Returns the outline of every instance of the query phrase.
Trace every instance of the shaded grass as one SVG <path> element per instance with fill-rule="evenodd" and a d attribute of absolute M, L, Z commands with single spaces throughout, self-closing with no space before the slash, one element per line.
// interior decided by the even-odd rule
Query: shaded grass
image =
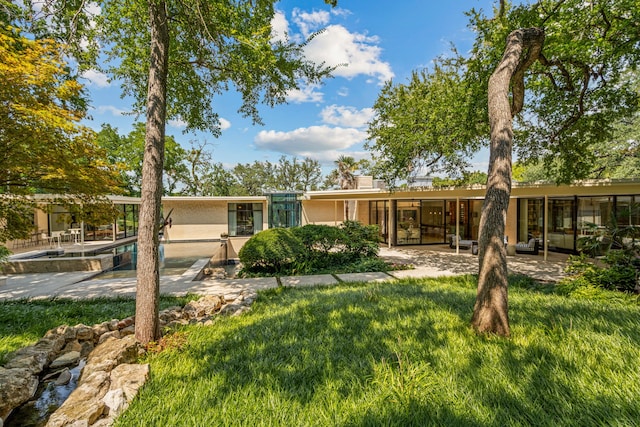
<path fill-rule="evenodd" d="M 8 354 L 22 347 L 33 344 L 39 340 L 49 330 L 62 325 L 70 325 L 85 324 L 90 326 L 97 323 L 114 319 L 122 319 L 133 315 L 135 311 L 135 300 L 131 298 L 101 298 L 90 300 L 52 299 L 26 299 L 14 301 L 0 301 L 0 365 L 5 363 Z M 161 309 L 176 305 L 181 306 L 195 297 L 189 296 L 184 298 L 166 297 L 162 296 L 160 300 Z"/>
<path fill-rule="evenodd" d="M 636 303 L 572 298 L 553 294 L 551 289 L 531 289 L 531 283 L 515 277 L 510 292 L 512 339 L 476 335 L 469 326 L 476 289 L 476 277 L 466 276 L 447 279 L 409 279 L 393 283 L 344 284 L 329 288 L 301 289 L 278 289 L 261 293 L 250 312 L 240 317 L 221 317 L 213 327 L 186 326 L 187 342 L 181 350 L 171 349 L 150 357 L 152 379 L 117 424 L 122 426 L 281 425 L 291 426 L 444 425 L 635 425 L 640 419 L 640 372 L 636 362 L 640 359 L 640 308 Z"/>

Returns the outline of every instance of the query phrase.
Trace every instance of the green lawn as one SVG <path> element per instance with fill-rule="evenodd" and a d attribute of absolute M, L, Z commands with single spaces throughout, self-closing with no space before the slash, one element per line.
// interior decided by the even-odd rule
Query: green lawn
<path fill-rule="evenodd" d="M 152 377 L 127 412 L 118 421 L 117 426 L 377 426 L 381 425 L 412 426 L 601 425 L 630 426 L 640 423 L 640 367 L 640 305 L 632 298 L 581 298 L 561 296 L 546 290 L 526 289 L 529 282 L 513 277 L 510 291 L 511 339 L 477 336 L 469 325 L 475 294 L 476 277 L 468 276 L 448 279 L 403 280 L 393 284 L 365 283 L 310 289 L 277 289 L 260 294 L 251 311 L 239 317 L 221 317 L 212 327 L 189 326 L 176 333 L 175 343 L 184 341 L 181 347 L 148 356 Z"/>

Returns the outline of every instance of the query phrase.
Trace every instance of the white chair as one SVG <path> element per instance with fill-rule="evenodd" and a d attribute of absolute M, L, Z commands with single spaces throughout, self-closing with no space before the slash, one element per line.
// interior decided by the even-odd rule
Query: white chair
<path fill-rule="evenodd" d="M 53 245 L 53 242 L 57 241 L 57 246 L 60 247 L 61 245 L 61 240 L 64 233 L 64 231 L 52 231 L 50 236 L 48 238 L 50 247 L 54 246 Z"/>

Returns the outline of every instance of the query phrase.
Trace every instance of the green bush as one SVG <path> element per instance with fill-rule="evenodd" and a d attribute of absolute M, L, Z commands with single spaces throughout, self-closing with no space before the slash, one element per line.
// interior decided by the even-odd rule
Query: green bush
<path fill-rule="evenodd" d="M 607 254 L 602 260 L 606 265 L 606 267 L 600 267 L 589 261 L 584 253 L 578 256 L 570 256 L 567 262 L 567 267 L 566 271 L 571 275 L 563 281 L 563 286 L 572 290 L 583 287 L 597 287 L 610 290 L 633 291 L 636 285 L 637 266 L 635 266 L 636 260 L 636 256 L 634 252 L 625 250 L 609 250 Z"/>
<path fill-rule="evenodd" d="M 379 234 L 377 225 L 364 225 L 356 221 L 346 221 L 339 227 L 342 232 L 342 243 L 344 248 L 344 252 L 348 254 L 353 260 L 357 259 L 373 257 L 377 256 L 379 249 Z"/>
<path fill-rule="evenodd" d="M 256 273 L 286 273 L 291 266 L 295 263 L 299 256 L 305 252 L 305 248 L 301 241 L 291 229 L 285 228 L 275 228 L 262 231 L 256 234 L 249 239 L 239 251 L 239 258 L 245 270 Z"/>
<path fill-rule="evenodd" d="M 309 274 L 321 272 L 341 271 L 345 272 L 386 270 L 385 263 L 377 258 L 378 248 L 378 226 L 366 226 L 354 221 L 348 221 L 340 227 L 310 224 L 300 227 L 285 229 L 271 229 L 260 232 L 246 242 L 239 254 L 243 266 L 242 275 L 279 274 Z"/>

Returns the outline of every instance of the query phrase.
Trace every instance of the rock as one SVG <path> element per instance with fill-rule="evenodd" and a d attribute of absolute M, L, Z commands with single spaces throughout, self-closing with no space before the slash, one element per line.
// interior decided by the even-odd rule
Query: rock
<path fill-rule="evenodd" d="M 120 333 L 121 337 L 122 337 L 135 334 L 135 325 L 130 325 L 132 326 L 129 326 L 120 330 Z"/>
<path fill-rule="evenodd" d="M 103 323 L 92 326 L 94 336 L 99 337 L 104 334 L 110 331 L 111 331 L 109 322 L 103 322 Z"/>
<path fill-rule="evenodd" d="M 82 324 L 80 324 L 73 327 L 76 331 L 76 337 L 79 341 L 88 340 L 93 340 L 94 338 L 94 333 L 93 328 L 90 327 Z"/>
<path fill-rule="evenodd" d="M 149 376 L 150 368 L 148 364 L 141 365 L 139 364 L 122 364 L 119 365 L 111 371 L 111 389 L 119 389 L 123 390 L 127 403 L 130 403 L 147 380 Z"/>
<path fill-rule="evenodd" d="M 50 369 L 55 369 L 66 366 L 76 365 L 80 359 L 81 355 L 79 351 L 71 351 L 56 358 L 50 365 Z"/>
<path fill-rule="evenodd" d="M 66 368 L 62 370 L 57 378 L 54 383 L 57 386 L 65 385 L 69 383 L 72 379 L 72 375 L 69 369 L 67 368 Z"/>
<path fill-rule="evenodd" d="M 136 361 L 138 352 L 137 350 L 138 344 L 134 336 L 130 335 L 120 339 L 110 338 L 94 349 L 88 357 L 87 362 L 83 370 L 82 377 L 87 373 L 99 370 L 104 371 L 110 371 L 116 366 L 122 363 L 132 363 Z"/>
<path fill-rule="evenodd" d="M 191 318 L 195 318 L 207 316 L 219 311 L 222 306 L 225 302 L 224 297 L 220 296 L 205 296 L 195 301 L 191 301 L 184 307 L 183 312 Z"/>
<path fill-rule="evenodd" d="M 229 314 L 234 313 L 242 307 L 243 307 L 241 304 L 237 303 L 232 303 L 230 304 L 224 305 L 220 311 L 220 314 Z"/>
<path fill-rule="evenodd" d="M 124 391 L 121 389 L 117 389 L 113 390 L 109 390 L 105 395 L 102 400 L 105 404 L 108 409 L 106 413 L 109 417 L 116 417 L 125 410 L 128 405 L 126 400 Z"/>
<path fill-rule="evenodd" d="M 72 340 L 66 344 L 62 351 L 63 353 L 67 353 L 71 351 L 74 351 L 81 352 L 83 347 L 82 346 L 77 340 Z"/>
<path fill-rule="evenodd" d="M 110 338 L 114 338 L 118 339 L 122 337 L 119 330 L 114 330 L 116 331 L 112 331 L 104 333 L 99 337 L 98 341 L 98 345 L 102 344 L 104 342 L 108 339 Z"/>
<path fill-rule="evenodd" d="M 48 364 L 50 359 L 49 352 L 41 349 L 40 350 L 33 346 L 29 346 L 18 350 L 12 355 L 10 360 L 5 364 L 5 368 L 10 369 L 18 368 L 19 369 L 28 369 L 33 374 L 38 375 Z"/>
<path fill-rule="evenodd" d="M 0 366 L 0 384 L 3 384 L 0 388 L 0 419 L 6 419 L 12 410 L 16 408 L 34 396 L 39 383 L 37 376 L 32 374 L 29 369 L 19 368 L 7 369 Z"/>
<path fill-rule="evenodd" d="M 93 342 L 91 341 L 85 341 L 81 343 L 81 347 L 80 352 L 82 357 L 87 357 L 94 348 Z"/>

